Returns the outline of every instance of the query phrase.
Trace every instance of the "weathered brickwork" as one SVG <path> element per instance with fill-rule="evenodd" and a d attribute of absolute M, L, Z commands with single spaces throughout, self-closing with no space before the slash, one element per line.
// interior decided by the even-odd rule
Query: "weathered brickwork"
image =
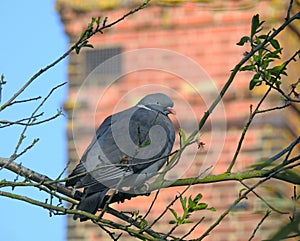
<path fill-rule="evenodd" d="M 181 73 L 188 79 L 197 80 L 197 87 L 210 92 L 207 81 L 213 81 L 217 88 L 221 88 L 228 78 L 231 70 L 247 50 L 236 45 L 241 37 L 249 33 L 252 16 L 259 12 L 262 18 L 276 19 L 279 13 L 266 2 L 246 1 L 208 1 L 209 3 L 184 2 L 176 5 L 154 4 L 123 21 L 114 27 L 92 38 L 91 42 L 95 48 L 121 47 L 123 52 L 146 48 L 166 49 L 178 53 L 195 61 L 209 75 L 209 80 L 195 74 L 192 69 L 187 69 L 170 58 L 168 63 Z M 84 49 L 80 55 L 72 54 L 69 59 L 69 96 L 65 107 L 69 114 L 68 137 L 68 150 L 71 170 L 91 140 L 94 130 L 107 116 L 115 111 L 115 106 L 118 105 L 118 109 L 126 108 L 133 105 L 147 90 L 144 86 L 151 85 L 163 86 L 163 90 L 174 99 L 176 112 L 180 115 L 180 121 L 193 124 L 193 117 L 181 100 L 184 99 L 191 107 L 195 117 L 199 120 L 208 107 L 196 90 L 189 85 L 186 80 L 165 71 L 146 70 L 136 71 L 125 75 L 119 80 L 110 85 L 93 84 L 81 89 L 78 97 L 79 88 L 83 86 L 85 77 L 84 71 Z M 244 73 L 238 75 L 236 80 L 224 98 L 224 106 L 226 117 L 226 129 L 225 141 L 221 140 L 222 133 L 220 129 L 220 139 L 211 140 L 212 130 L 217 137 L 219 129 L 206 124 L 201 132 L 201 141 L 205 143 L 204 148 L 191 147 L 184 158 L 194 158 L 189 167 L 179 163 L 177 169 L 183 168 L 184 176 L 198 176 L 204 162 L 217 157 L 216 163 L 210 172 L 217 174 L 226 171 L 236 149 L 243 128 L 249 115 L 249 107 L 260 97 L 258 92 L 249 93 L 248 86 L 250 74 Z M 252 163 L 273 154 L 283 146 L 290 134 L 286 128 L 286 118 L 276 113 L 256 119 L 247 135 L 239 159 L 233 170 L 243 170 Z M 97 1 L 74 1 L 77 5 L 69 1 L 57 1 L 57 8 L 60 14 L 71 43 L 78 38 L 93 16 L 108 16 L 108 21 L 113 21 L 127 12 L 130 8 L 120 5 L 113 6 L 102 3 L 97 5 Z M 263 215 L 263 206 L 258 199 L 250 195 L 252 202 L 242 202 L 235 211 L 226 218 L 206 240 L 247 240 Z M 221 212 L 228 208 L 237 197 L 242 186 L 235 182 L 227 182 L 192 187 L 186 195 L 202 193 L 204 201 L 219 211 L 200 213 L 206 217 L 190 237 L 195 238 L 205 231 Z M 68 241 L 91 241 L 109 238 L 90 222 L 81 223 L 72 221 L 72 217 L 68 217 Z M 157 216 L 182 188 L 171 188 L 162 191 L 149 218 Z M 152 196 L 135 198 L 122 204 L 112 204 L 116 209 L 148 211 L 146 203 L 152 203 Z M 261 240 L 276 229 L 278 217 L 274 214 L 257 235 L 255 240 Z M 131 64 L 150 63 L 158 59 L 146 59 L 140 56 L 125 56 L 122 60 L 123 70 L 131 69 Z M 160 230 L 166 230 L 170 227 L 168 223 L 171 216 L 167 216 L 160 224 Z M 119 100 L 135 89 L 138 96 L 130 95 L 120 105 Z M 221 146 L 221 154 L 216 157 L 214 152 L 207 149 Z M 186 225 L 176 231 L 185 233 L 192 225 Z M 217 112 L 214 116 L 219 123 L 225 120 Z M 279 191 L 283 191 L 285 187 L 279 182 L 275 182 Z M 261 194 L 271 195 L 267 189 L 261 188 Z M 172 117 L 179 128 L 177 117 Z M 195 215 L 195 219 L 199 220 L 202 216 Z M 178 135 L 175 149 L 178 145 Z M 177 203 L 173 208 L 179 207 Z M 195 159 L 193 153 L 197 153 Z"/>

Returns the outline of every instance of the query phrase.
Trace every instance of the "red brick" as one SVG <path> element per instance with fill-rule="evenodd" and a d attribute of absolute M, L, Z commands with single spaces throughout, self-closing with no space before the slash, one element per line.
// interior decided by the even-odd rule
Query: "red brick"
<path fill-rule="evenodd" d="M 92 38 L 91 42 L 96 47 L 115 46 L 123 46 L 125 51 L 143 48 L 159 48 L 173 50 L 193 60 L 200 65 L 219 89 L 228 79 L 232 69 L 243 56 L 243 53 L 249 48 L 235 46 L 242 36 L 249 34 L 251 19 L 256 12 L 262 13 L 264 9 L 269 7 L 269 3 L 260 3 L 247 10 L 236 9 L 240 1 L 230 1 L 222 2 L 214 1 L 207 5 L 191 2 L 183 3 L 175 7 L 162 7 L 155 4 L 123 21 L 112 29 L 107 30 L 103 35 L 98 35 Z M 98 88 L 91 88 L 82 93 L 80 104 L 86 104 L 85 108 L 77 108 L 72 125 L 77 132 L 93 124 L 95 128 L 109 115 L 113 112 L 117 105 L 120 109 L 124 109 L 136 103 L 136 99 L 127 99 L 119 105 L 119 100 L 131 91 L 141 96 L 147 91 L 141 87 L 151 84 L 162 85 L 176 92 L 175 107 L 179 115 L 172 120 L 179 126 L 181 121 L 192 121 L 191 110 L 199 120 L 208 108 L 203 101 L 203 97 L 189 87 L 186 81 L 191 79 L 196 80 L 199 88 L 205 88 L 206 79 L 202 80 L 200 76 L 196 76 L 193 70 L 185 68 L 172 59 L 162 59 L 158 64 L 167 62 L 175 71 L 182 71 L 186 80 L 163 71 L 143 70 L 126 74 L 122 80 L 109 87 L 101 98 L 104 89 Z M 187 150 L 176 168 L 186 177 L 199 175 L 200 170 L 210 162 L 215 162 L 210 173 L 219 174 L 226 171 L 236 149 L 240 136 L 242 128 L 249 116 L 249 105 L 256 101 L 248 94 L 248 85 L 251 73 L 242 73 L 237 76 L 237 80 L 230 88 L 224 99 L 225 118 L 228 125 L 226 132 L 213 133 L 208 130 L 201 130 L 201 139 L 205 144 L 204 148 L 197 151 L 194 146 Z M 219 214 L 231 205 L 238 196 L 241 186 L 235 182 L 228 182 L 210 185 L 196 185 L 186 195 L 203 194 L 203 200 L 219 211 L 205 213 L 206 218 L 189 238 L 197 238 L 215 221 Z M 251 210 L 245 214 L 236 212 L 226 218 L 206 240 L 239 240 L 250 237 L 251 232 L 260 219 L 261 215 L 249 215 L 256 208 L 254 204 L 249 206 Z M 92 16 L 100 15 L 109 17 L 108 22 L 112 22 L 129 10 L 119 8 L 99 12 L 95 10 L 77 15 L 70 10 L 64 14 L 66 32 L 72 36 L 79 36 Z M 261 157 L 261 152 L 255 152 L 255 148 L 268 148 L 261 145 L 263 134 L 259 126 L 248 131 L 241 151 L 233 170 L 239 172 Z M 167 203 L 171 202 L 174 198 L 184 188 L 171 188 L 162 191 L 149 218 L 152 219 L 163 211 Z M 135 198 L 122 204 L 111 205 L 118 210 L 140 210 L 145 213 L 153 198 L 153 193 L 151 196 Z M 92 138 L 92 133 L 87 133 L 83 136 L 75 136 L 76 148 L 71 146 L 69 151 L 77 151 L 80 156 Z M 88 228 L 83 224 L 75 223 L 72 232 L 77 233 L 79 228 L 84 228 L 88 230 L 84 236 L 84 240 L 92 240 L 103 239 L 98 229 Z M 130 63 L 134 63 L 138 66 L 145 56 L 134 57 L 128 57 L 124 60 L 126 69 Z M 172 217 L 169 212 L 167 217 L 157 225 L 163 229 L 169 228 L 167 223 Z M 71 89 L 69 93 L 70 102 L 76 100 L 76 89 Z M 223 121 L 222 112 L 212 114 L 213 120 Z M 209 153 L 208 150 L 215 151 L 216 147 L 220 147 L 220 155 L 216 160 L 214 155 L 219 153 Z M 223 8 L 223 11 L 216 12 L 208 11 L 209 7 L 214 8 Z M 192 109 L 187 108 L 180 100 L 187 100 Z M 176 232 L 183 233 L 189 230 L 186 226 Z M 191 166 L 186 166 L 183 162 L 193 159 Z M 146 60 L 151 63 L 159 60 L 150 57 Z M 180 211 L 180 205 L 177 201 L 173 206 Z M 197 220 L 202 214 L 192 216 Z M 180 145 L 177 139 L 175 149 Z M 270 227 L 266 225 L 266 230 L 270 231 Z M 79 62 L 75 69 L 83 63 Z M 195 151 L 199 152 L 194 158 Z M 269 12 L 263 13 L 267 17 Z M 226 134 L 223 141 L 222 134 Z M 105 214 L 106 219 L 111 217 Z M 75 55 L 69 58 L 75 59 Z"/>

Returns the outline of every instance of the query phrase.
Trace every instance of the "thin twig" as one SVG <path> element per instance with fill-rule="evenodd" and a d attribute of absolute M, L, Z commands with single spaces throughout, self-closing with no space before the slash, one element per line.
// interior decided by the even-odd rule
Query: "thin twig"
<path fill-rule="evenodd" d="M 259 114 L 269 112 L 277 110 L 280 110 L 285 108 L 291 105 L 290 101 L 289 103 L 288 101 L 287 103 L 281 106 L 278 106 L 271 108 L 260 110 L 255 111 L 258 113 L 256 114 Z"/>
<path fill-rule="evenodd" d="M 0 158 L 0 167 L 4 167 L 9 170 L 26 178 L 33 181 L 45 186 L 51 190 L 53 190 L 70 197 L 74 198 L 74 192 L 73 190 L 68 188 L 64 185 L 57 183 L 47 184 L 47 182 L 51 182 L 52 180 L 48 177 L 16 163 L 12 161 L 8 158 Z"/>
<path fill-rule="evenodd" d="M 32 117 L 24 118 L 13 122 L 11 121 L 6 120 L 2 120 L 1 119 L 0 124 L 3 124 L 3 126 L 0 126 L 0 128 L 8 127 L 8 126 L 21 122 L 27 121 L 32 118 L 37 118 L 43 116 L 44 112 L 40 113 Z"/>
<path fill-rule="evenodd" d="M 49 210 L 54 210 L 59 214 L 81 214 L 89 217 L 90 218 L 95 218 L 96 216 L 92 214 L 85 212 L 72 209 L 68 209 L 60 206 L 51 205 L 47 203 L 38 201 L 31 198 L 13 193 L 6 192 L 4 191 L 0 191 L 0 196 L 3 196 L 17 200 L 23 201 Z"/>
<path fill-rule="evenodd" d="M 193 232 L 196 228 L 205 218 L 206 217 L 202 217 L 188 232 L 180 238 L 180 240 L 184 240 L 184 238 L 185 238 Z"/>
<path fill-rule="evenodd" d="M 168 231 L 169 232 L 165 234 L 162 238 L 162 240 L 166 240 L 168 236 L 169 237 L 175 230 L 175 229 L 179 227 L 179 223 L 177 223 Z"/>
<path fill-rule="evenodd" d="M 14 121 L 10 121 L 4 120 L 6 121 L 0 121 L 0 124 L 7 124 L 5 125 L 0 127 L 1 128 L 7 127 L 13 125 L 30 126 L 39 125 L 50 121 L 55 119 L 61 115 L 61 112 L 58 112 L 58 113 L 50 117 L 43 120 L 29 123 L 23 123 L 23 121 L 28 120 L 32 120 L 32 117 L 26 118 L 22 120 Z"/>
<path fill-rule="evenodd" d="M 145 228 L 151 227 L 150 228 L 161 219 L 164 215 L 169 209 L 180 197 L 181 196 L 193 185 L 200 176 L 204 173 L 212 167 L 209 167 L 203 171 L 203 173 L 200 173 L 198 176 L 191 179 L 191 182 L 183 186 L 186 186 L 183 191 L 178 194 L 180 195 L 176 195 L 174 199 L 170 202 L 164 210 L 152 223 Z"/>
<path fill-rule="evenodd" d="M 297 213 L 297 202 L 299 198 L 300 200 L 300 196 L 297 195 L 297 190 L 295 185 L 293 191 L 293 196 L 291 198 L 293 202 L 294 203 L 292 212 L 292 216 L 289 217 L 289 218 L 291 222 L 295 222 Z"/>
<path fill-rule="evenodd" d="M 251 241 L 254 237 L 256 233 L 262 224 L 265 220 L 271 213 L 271 211 L 269 210 L 267 210 L 265 215 L 264 216 L 257 225 L 253 231 L 248 241 Z"/>
<path fill-rule="evenodd" d="M 4 168 L 11 162 L 12 162 L 29 150 L 29 149 L 33 147 L 33 146 L 38 140 L 39 139 L 34 139 L 32 143 L 32 144 L 27 147 L 20 153 L 19 154 L 17 153 L 25 137 L 25 134 L 29 126 L 27 125 L 25 125 L 19 137 L 19 139 L 14 151 L 14 152 L 11 156 L 8 163 L 5 165 L 0 167 L 0 171 Z M 31 123 L 34 118 L 34 117 L 38 111 L 44 104 L 52 94 L 55 90 L 66 84 L 68 82 L 64 82 L 52 88 L 51 90 L 48 94 L 43 100 L 36 108 L 28 119 L 27 123 Z"/>
<path fill-rule="evenodd" d="M 220 102 L 235 78 L 240 69 L 255 53 L 261 49 L 265 48 L 266 43 L 267 44 L 286 28 L 290 23 L 297 19 L 300 19 L 300 12 L 298 12 L 298 13 L 294 15 L 287 20 L 277 29 L 273 31 L 273 33 L 267 36 L 262 43 L 251 49 L 251 51 L 245 55 L 243 59 L 236 65 L 232 71 L 230 76 L 226 83 L 224 85 L 219 94 L 211 105 L 206 112 L 205 112 L 198 125 L 198 129 L 193 132 L 190 136 L 189 138 L 194 137 L 195 137 L 202 128 L 206 122 L 208 118 L 215 108 L 219 103 Z M 231 164 L 227 171 L 231 171 L 232 166 Z M 236 161 L 235 160 L 234 158 L 232 162 Z"/>
<path fill-rule="evenodd" d="M 43 191 L 47 193 L 56 197 L 57 199 L 66 201 L 67 202 L 73 204 L 77 204 L 78 202 L 73 198 L 68 197 L 65 195 L 63 196 L 58 194 L 60 194 L 60 193 L 53 189 L 51 189 L 45 186 L 43 186 L 44 184 L 40 182 L 41 183 L 33 182 L 29 182 L 28 179 L 24 179 L 26 180 L 20 182 L 12 181 L 1 180 L 0 183 L 0 188 L 3 187 L 10 187 L 13 189 L 16 187 L 36 187 L 41 191 Z"/>
<path fill-rule="evenodd" d="M 30 99 L 19 100 L 11 102 L 10 106 L 13 106 L 11 105 L 22 103 L 34 101 L 38 100 L 42 98 L 41 96 L 37 96 L 39 97 L 28 98 Z"/>
<path fill-rule="evenodd" d="M 270 86 L 257 105 L 254 111 L 251 111 L 247 122 L 243 128 L 240 138 L 238 142 L 238 145 L 235 152 L 233 157 L 226 172 L 229 173 L 231 172 L 234 165 L 235 165 L 236 161 L 241 149 L 243 142 L 244 144 L 244 139 L 249 128 L 254 118 L 257 113 L 257 111 L 260 107 L 272 89 Z"/>
<path fill-rule="evenodd" d="M 174 199 L 168 204 L 164 210 L 151 224 L 144 228 L 147 229 L 153 227 L 165 214 L 169 209 L 180 197 L 181 196 L 189 189 L 192 184 L 188 185 L 179 195 L 176 195 Z"/>
<path fill-rule="evenodd" d="M 288 214 L 288 212 L 284 212 L 279 210 L 275 208 L 270 204 L 262 197 L 256 192 L 253 189 L 252 193 L 258 198 L 266 205 L 272 210 L 280 214 Z M 241 181 L 240 182 L 241 184 L 248 189 L 251 188 L 248 185 Z"/>
<path fill-rule="evenodd" d="M 154 198 L 151 203 L 150 206 L 147 211 L 143 217 L 144 221 L 146 218 L 150 213 L 158 197 L 160 190 L 157 190 L 155 194 Z"/>
<path fill-rule="evenodd" d="M 59 84 L 51 89 L 49 93 L 47 95 L 42 101 L 36 108 L 32 113 L 30 118 L 29 119 L 27 123 L 28 123 L 28 124 L 32 122 L 33 116 L 35 116 L 38 111 L 44 104 L 49 98 L 53 93 L 55 90 L 61 87 L 67 83 L 68 82 L 64 82 L 64 83 Z M 13 155 L 15 155 L 17 152 L 22 142 L 18 142 L 17 146 L 16 147 Z M 20 136 L 24 136 L 24 135 L 26 131 L 28 126 L 25 126 L 25 127 L 22 132 Z"/>
<path fill-rule="evenodd" d="M 272 83 L 269 83 L 269 87 L 258 103 L 254 111 L 251 111 L 250 115 L 247 122 L 242 131 L 241 137 L 240 138 L 238 142 L 238 145 L 234 154 L 233 159 L 232 159 L 226 172 L 231 172 L 232 169 L 236 162 L 237 158 L 239 154 L 243 143 L 244 143 L 244 139 L 249 128 L 255 116 L 255 115 L 259 113 L 258 111 L 260 107 L 263 103 L 273 88 L 274 88 L 276 80 Z M 289 59 L 285 61 L 281 71 L 279 71 L 275 77 L 275 79 L 279 78 L 279 77 L 289 63 L 293 60 L 294 60 L 300 51 L 298 51 L 292 55 Z M 300 11 L 299 14 L 300 16 Z"/>
<path fill-rule="evenodd" d="M 289 168 L 291 168 L 295 167 L 299 165 L 299 163 L 294 164 L 289 166 L 283 166 L 277 167 L 269 171 L 269 174 L 264 178 L 260 180 L 243 193 L 240 197 L 236 199 L 232 205 L 220 215 L 218 219 L 198 238 L 194 240 L 196 240 L 199 241 L 204 239 L 205 237 L 209 235 L 212 230 L 219 225 L 222 221 L 230 212 L 239 202 L 247 197 L 247 195 L 260 185 L 273 177 L 277 174 Z M 294 162 L 300 158 L 300 155 L 296 157 L 289 160 L 289 163 L 293 163 Z"/>
<path fill-rule="evenodd" d="M 128 216 L 123 213 L 111 208 L 112 207 L 108 207 L 107 210 L 107 212 L 124 221 L 130 224 L 131 224 L 137 228 L 138 228 L 140 233 L 146 232 L 147 234 L 152 236 L 153 237 L 157 239 L 161 237 L 162 236 L 158 233 L 154 231 L 150 228 L 146 228 L 144 229 L 139 222 L 137 222 L 132 218 Z"/>
<path fill-rule="evenodd" d="M 16 154 L 15 154 L 12 156 L 11 161 L 12 161 L 23 155 L 28 151 L 35 146 L 35 145 L 39 140 L 39 138 L 37 138 L 33 140 L 31 144 L 24 148 L 20 153 Z M 0 168 L 0 172 L 4 167 L 6 166 L 1 166 Z"/>
<path fill-rule="evenodd" d="M 105 226 L 100 223 L 96 222 L 93 220 L 93 224 L 94 223 L 97 225 L 103 230 L 110 236 L 112 240 L 116 241 L 119 240 L 120 236 L 121 238 L 122 233 L 121 233 L 116 237 L 115 238 L 115 234 L 116 233 L 112 232 L 106 228 L 105 227 Z"/>
<path fill-rule="evenodd" d="M 293 4 L 293 0 L 290 0 L 287 12 L 286 18 L 285 19 L 286 21 L 290 19 L 290 15 L 292 8 Z"/>
<path fill-rule="evenodd" d="M 277 160 L 287 153 L 290 153 L 291 153 L 294 148 L 300 143 L 300 136 L 299 136 L 288 146 L 275 155 L 268 159 L 269 160 L 264 161 L 263 165 L 259 165 L 255 167 L 255 170 L 259 170 L 263 168 L 265 166 L 269 166 L 269 165 Z M 289 156 L 289 154 L 286 156 L 286 160 Z"/>
<path fill-rule="evenodd" d="M 28 86 L 41 75 L 56 65 L 68 56 L 69 56 L 71 52 L 72 52 L 79 47 L 84 43 L 91 37 L 97 33 L 109 28 L 110 28 L 118 23 L 122 21 L 129 16 L 144 8 L 149 4 L 150 0 L 146 0 L 146 1 L 136 8 L 130 11 L 118 19 L 109 24 L 104 24 L 95 32 L 84 38 L 79 39 L 73 46 L 60 57 L 45 67 L 41 69 L 28 80 L 11 98 L 5 103 L 1 106 L 0 107 L 0 111 L 4 110 L 6 108 L 11 105 L 11 104 Z"/>

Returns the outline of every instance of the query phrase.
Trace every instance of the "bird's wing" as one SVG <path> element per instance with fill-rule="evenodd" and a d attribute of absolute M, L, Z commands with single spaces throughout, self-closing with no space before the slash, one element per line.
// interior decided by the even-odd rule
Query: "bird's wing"
<path fill-rule="evenodd" d="M 110 187 L 118 185 L 125 179 L 135 173 L 141 172 L 151 166 L 151 172 L 157 172 L 167 160 L 167 156 L 171 151 L 174 141 L 175 134 L 174 128 L 168 117 L 155 111 L 134 107 L 111 116 L 106 119 L 100 126 L 96 132 L 96 135 L 84 154 L 80 162 L 71 175 L 71 176 L 83 174 L 76 182 L 76 187 L 87 187 L 98 183 Z"/>
<path fill-rule="evenodd" d="M 128 114 L 127 112 L 131 110 L 131 108 L 108 117 L 103 122 L 96 131 L 96 134 L 92 141 L 81 158 L 80 162 L 70 175 L 71 180 L 65 184 L 72 186 L 81 187 L 88 187 L 97 183 L 105 185 L 116 185 L 118 180 L 127 176 L 133 173 L 132 171 L 122 167 L 120 162 L 123 154 L 117 145 L 115 141 L 117 133 L 122 129 L 122 122 Z M 78 178 L 74 177 L 78 175 Z"/>
<path fill-rule="evenodd" d="M 167 160 L 170 153 L 173 147 L 175 136 L 175 131 L 174 127 L 172 123 L 168 117 L 159 112 L 145 109 L 140 109 L 132 116 L 132 120 L 130 128 L 131 130 L 131 137 L 140 147 L 138 152 L 133 161 L 137 165 L 135 168 L 135 172 L 139 172 L 150 166 L 156 167 L 155 170 L 158 171 L 161 167 Z"/>
<path fill-rule="evenodd" d="M 95 183 L 95 179 L 90 175 L 90 170 L 87 170 L 86 162 L 87 163 L 93 163 L 93 162 L 90 157 L 88 160 L 89 153 L 93 153 L 93 149 L 98 146 L 98 140 L 101 138 L 105 137 L 105 136 L 110 129 L 112 116 L 108 116 L 98 128 L 94 137 L 90 144 L 85 151 L 79 163 L 72 172 L 69 176 L 69 180 L 66 181 L 66 186 L 75 186 L 79 188 L 89 186 Z"/>

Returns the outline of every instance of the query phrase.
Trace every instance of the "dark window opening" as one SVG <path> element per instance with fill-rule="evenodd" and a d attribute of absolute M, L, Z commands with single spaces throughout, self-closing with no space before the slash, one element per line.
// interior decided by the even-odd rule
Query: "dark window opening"
<path fill-rule="evenodd" d="M 88 77 L 88 83 L 93 84 L 100 85 L 104 85 L 110 82 L 117 80 L 121 77 L 122 73 L 122 56 L 121 58 L 122 48 L 120 47 L 111 47 L 113 48 L 94 49 L 85 51 L 85 77 Z"/>

